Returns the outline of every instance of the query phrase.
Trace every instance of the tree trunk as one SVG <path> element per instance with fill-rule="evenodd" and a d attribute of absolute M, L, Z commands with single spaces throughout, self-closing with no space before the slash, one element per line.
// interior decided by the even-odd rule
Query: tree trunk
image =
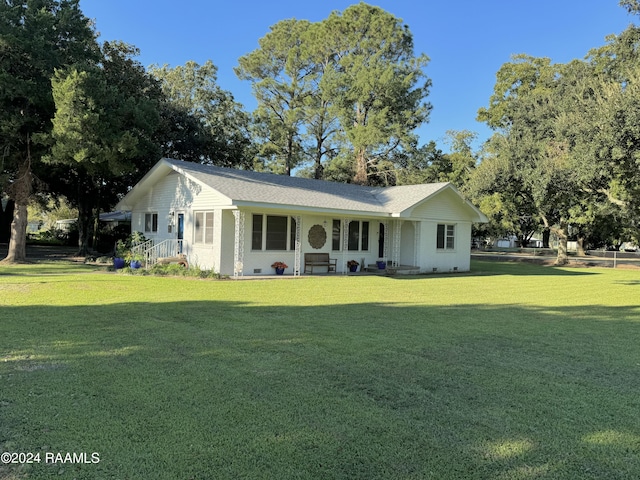
<path fill-rule="evenodd" d="M 90 234 L 90 228 L 92 217 L 92 208 L 90 202 L 87 200 L 80 200 L 78 203 L 78 230 L 79 234 L 78 241 L 78 249 L 77 256 L 87 256 L 89 249 L 88 247 Z"/>
<path fill-rule="evenodd" d="M 8 253 L 3 262 L 8 263 L 22 263 L 26 262 L 26 232 L 28 221 L 27 205 L 20 203 L 21 204 L 16 203 L 14 211 L 13 220 L 11 224 L 11 233 L 8 250 Z"/>
<path fill-rule="evenodd" d="M 287 141 L 287 149 L 285 169 L 285 173 L 287 176 L 291 176 L 292 165 L 293 161 L 293 135 L 289 134 Z"/>
<path fill-rule="evenodd" d="M 542 240 L 543 244 L 543 248 L 549 248 L 550 236 L 551 233 L 549 228 L 547 227 L 546 226 L 543 230 Z"/>
<path fill-rule="evenodd" d="M 578 236 L 577 239 L 577 256 L 586 256 L 586 252 L 584 247 L 585 243 L 585 237 L 583 236 Z"/>
<path fill-rule="evenodd" d="M 28 223 L 28 216 L 27 207 L 31 195 L 32 187 L 31 159 L 29 151 L 27 146 L 27 157 L 23 164 L 19 167 L 18 175 L 10 187 L 10 193 L 15 202 L 9 242 L 8 253 L 3 262 L 8 263 L 21 263 L 26 262 L 26 231 Z"/>
<path fill-rule="evenodd" d="M 322 141 L 318 138 L 315 153 L 315 162 L 314 179 L 323 179 L 323 174 L 324 168 L 322 164 L 322 155 L 323 157 L 322 148 Z"/>
<path fill-rule="evenodd" d="M 566 225 L 563 224 L 555 230 L 558 237 L 558 247 L 557 258 L 555 264 L 558 265 L 566 265 L 568 262 L 567 244 L 568 238 Z"/>
<path fill-rule="evenodd" d="M 368 181 L 367 162 L 365 153 L 367 152 L 362 148 L 357 151 L 356 155 L 356 159 L 355 172 L 353 179 L 353 183 L 361 185 L 367 185 Z"/>

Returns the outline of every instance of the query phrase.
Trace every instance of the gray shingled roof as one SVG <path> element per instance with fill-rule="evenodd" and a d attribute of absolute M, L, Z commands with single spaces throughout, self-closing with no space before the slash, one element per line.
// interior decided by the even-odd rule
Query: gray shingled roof
<path fill-rule="evenodd" d="M 211 188 L 231 199 L 233 203 L 254 203 L 284 205 L 336 210 L 358 211 L 382 214 L 392 214 L 402 212 L 447 186 L 447 183 L 439 183 L 389 187 L 371 187 L 249 171 L 231 169 L 169 159 L 163 159 L 166 163 L 202 184 Z"/>

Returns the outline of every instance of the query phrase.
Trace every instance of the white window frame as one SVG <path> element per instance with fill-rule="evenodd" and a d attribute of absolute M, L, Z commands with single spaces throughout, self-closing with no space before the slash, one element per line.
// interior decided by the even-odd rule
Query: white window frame
<path fill-rule="evenodd" d="M 368 220 L 350 220 L 348 229 L 354 223 L 358 224 L 358 249 L 348 249 L 347 252 L 369 252 L 371 247 L 371 228 L 372 222 Z M 343 250 L 342 229 L 343 221 L 336 219 L 332 219 L 332 228 L 331 233 L 332 237 L 332 251 L 338 252 Z M 338 249 L 334 248 L 333 235 L 336 224 L 339 232 L 340 239 Z M 363 226 L 366 222 L 368 224 L 367 233 L 367 241 L 368 243 L 367 248 L 363 248 Z"/>
<path fill-rule="evenodd" d="M 144 233 L 157 233 L 158 229 L 158 212 L 144 212 Z"/>
<path fill-rule="evenodd" d="M 295 250 L 295 220 L 293 217 L 285 215 L 278 215 L 254 213 L 252 216 L 251 224 L 252 232 L 252 250 L 254 251 L 277 252 L 278 251 L 282 252 Z M 268 217 L 278 217 L 287 219 L 286 230 L 286 244 L 285 249 L 267 249 L 267 237 Z M 253 231 L 254 219 L 256 216 L 261 217 L 261 228 L 262 226 L 260 247 L 258 249 L 254 244 L 254 236 L 257 232 Z"/>
<path fill-rule="evenodd" d="M 194 211 L 194 218 L 193 230 L 194 240 L 194 244 L 205 245 L 212 245 L 214 242 L 214 212 L 209 210 L 207 211 Z M 201 226 L 198 222 L 202 222 Z"/>
<path fill-rule="evenodd" d="M 456 224 L 437 224 L 436 239 L 436 248 L 440 251 L 455 250 L 455 244 L 456 246 L 455 238 Z"/>

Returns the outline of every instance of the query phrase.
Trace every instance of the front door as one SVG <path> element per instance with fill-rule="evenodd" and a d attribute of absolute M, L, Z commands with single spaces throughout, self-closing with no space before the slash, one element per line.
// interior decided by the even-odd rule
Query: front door
<path fill-rule="evenodd" d="M 379 223 L 379 237 L 378 244 L 379 242 L 378 254 L 378 258 L 383 259 L 384 259 L 384 247 L 385 227 L 383 223 Z"/>
<path fill-rule="evenodd" d="M 184 214 L 180 213 L 179 215 L 178 213 L 177 230 L 177 239 L 179 240 L 178 245 L 178 253 L 181 254 L 183 248 L 182 241 L 184 237 Z"/>

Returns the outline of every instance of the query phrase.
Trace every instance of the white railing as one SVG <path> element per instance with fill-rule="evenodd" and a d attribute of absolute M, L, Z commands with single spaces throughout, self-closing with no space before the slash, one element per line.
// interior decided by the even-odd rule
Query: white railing
<path fill-rule="evenodd" d="M 147 241 L 132 246 L 131 249 L 131 253 L 134 255 L 140 255 L 144 256 L 146 251 L 152 247 L 153 245 L 153 240 L 147 240 Z"/>
<path fill-rule="evenodd" d="M 157 244 L 147 247 L 142 253 L 145 259 L 145 267 L 147 268 L 157 263 L 159 258 L 175 257 L 182 252 L 182 240 L 174 239 L 167 239 Z"/>

